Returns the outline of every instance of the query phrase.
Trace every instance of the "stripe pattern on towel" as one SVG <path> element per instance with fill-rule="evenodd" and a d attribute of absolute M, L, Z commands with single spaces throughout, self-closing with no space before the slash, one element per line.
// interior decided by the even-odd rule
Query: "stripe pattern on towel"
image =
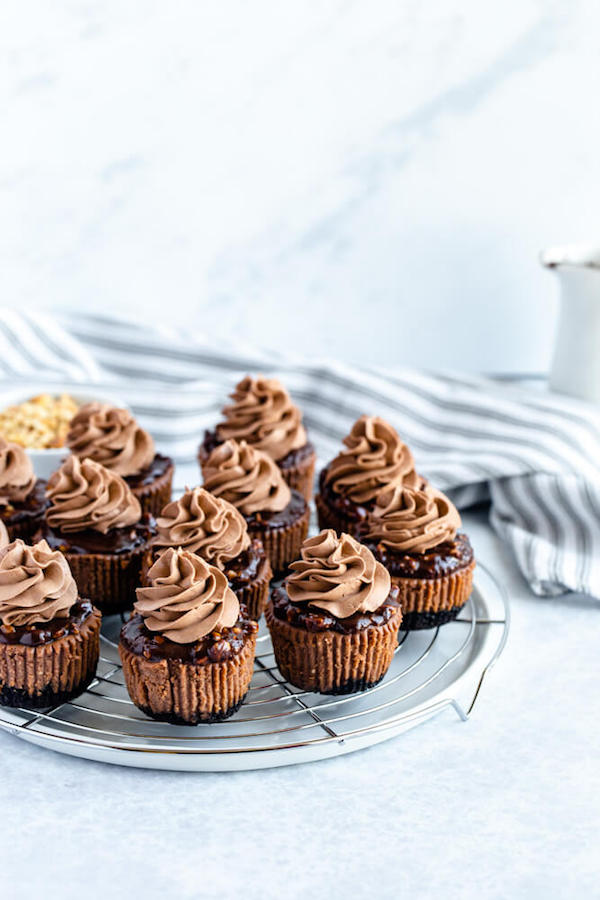
<path fill-rule="evenodd" d="M 5 396 L 15 388 L 59 390 L 71 385 L 126 402 L 154 437 L 160 450 L 176 458 L 176 488 L 198 481 L 196 451 L 204 429 L 215 424 L 227 393 L 244 374 L 258 371 L 281 378 L 302 409 L 321 463 L 334 456 L 354 420 L 363 413 L 381 415 L 393 424 L 413 451 L 420 471 L 442 489 L 450 492 L 461 509 L 482 499 L 491 501 L 491 524 L 512 548 L 522 573 L 537 594 L 552 595 L 572 590 L 600 597 L 600 412 L 571 399 L 478 376 L 408 370 L 385 371 L 326 360 L 259 350 L 242 343 L 215 343 L 206 335 L 140 327 L 137 323 L 83 314 L 55 317 L 1 311 L 0 316 L 0 351 Z"/>

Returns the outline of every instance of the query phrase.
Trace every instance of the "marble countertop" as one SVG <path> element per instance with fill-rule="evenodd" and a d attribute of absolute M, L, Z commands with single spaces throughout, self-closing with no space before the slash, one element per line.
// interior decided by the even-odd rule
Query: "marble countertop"
<path fill-rule="evenodd" d="M 80 760 L 37 748 L 0 733 L 0 753 L 3 774 L 0 840 L 10 858 L 10 900 L 24 900 L 36 894 L 68 900 L 81 897 L 214 898 L 386 897 L 501 898 L 566 898 L 598 896 L 598 863 L 594 848 L 600 824 L 600 705 L 597 687 L 600 675 L 596 628 L 590 627 L 598 609 L 590 600 L 574 597 L 542 600 L 533 596 L 480 514 L 464 517 L 478 554 L 505 582 L 511 596 L 513 623 L 505 653 L 490 676 L 472 720 L 462 724 L 450 710 L 423 725 L 375 747 L 327 761 L 248 773 L 188 774 L 129 769 Z"/>
<path fill-rule="evenodd" d="M 89 0 L 5 3 L 0 10 L 0 103 L 4 112 L 0 176 L 0 250 L 3 303 L 129 313 L 260 344 L 388 366 L 398 364 L 494 371 L 546 371 L 549 362 L 556 311 L 556 285 L 536 260 L 543 246 L 587 239 L 598 231 L 597 185 L 600 178 L 600 126 L 588 99 L 600 76 L 600 5 L 592 0 L 505 0 L 500 4 L 469 1 L 321 0 L 293 4 L 270 1 L 214 3 Z"/>

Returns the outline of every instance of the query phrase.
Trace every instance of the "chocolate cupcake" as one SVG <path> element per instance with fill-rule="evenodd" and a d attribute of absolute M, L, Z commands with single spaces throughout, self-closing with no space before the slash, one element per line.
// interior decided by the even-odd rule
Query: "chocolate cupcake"
<path fill-rule="evenodd" d="M 94 677 L 99 655 L 100 614 L 88 600 L 79 598 L 76 585 L 66 560 L 60 552 L 52 550 L 44 540 L 30 547 L 19 539 L 0 550 L 0 704 L 13 707 L 38 708 L 60 704 L 84 691 Z"/>
<path fill-rule="evenodd" d="M 72 420 L 65 444 L 77 457 L 91 459 L 123 478 L 139 501 L 143 513 L 157 516 L 165 504 L 170 500 L 174 470 L 173 460 L 155 452 L 154 442 L 150 434 L 143 429 L 128 410 L 94 402 L 82 406 Z"/>
<path fill-rule="evenodd" d="M 396 486 L 380 494 L 367 522 L 363 522 L 358 536 L 388 570 L 393 583 L 398 587 L 403 613 L 403 629 L 410 630 L 437 627 L 455 618 L 466 603 L 471 593 L 475 562 L 472 547 L 466 534 L 459 532 L 461 521 L 458 511 L 444 494 L 428 485 L 421 490 Z"/>
<path fill-rule="evenodd" d="M 16 443 L 8 442 L 0 435 L 0 519 L 6 527 L 11 541 L 20 538 L 26 540 L 34 534 L 42 522 L 47 504 L 45 494 L 46 480 L 36 479 L 31 461 L 25 449 Z"/>
<path fill-rule="evenodd" d="M 319 528 L 332 528 L 339 533 L 348 532 L 352 534 L 367 517 L 381 491 L 392 485 L 401 484 L 417 487 L 425 483 L 423 478 L 416 473 L 413 455 L 392 426 L 379 417 L 361 416 L 354 424 L 349 435 L 342 440 L 347 449 L 342 451 L 321 471 L 319 482 L 319 492 L 315 497 Z"/>
<path fill-rule="evenodd" d="M 205 489 L 232 504 L 244 516 L 251 537 L 260 539 L 266 551 L 274 574 L 282 574 L 290 563 L 299 556 L 301 546 L 307 534 L 310 514 L 307 502 L 301 493 L 288 487 L 277 464 L 265 453 L 247 444 L 230 439 L 215 448 L 207 458 L 203 471 Z"/>
<path fill-rule="evenodd" d="M 142 514 L 139 502 L 121 477 L 90 459 L 81 460 L 72 454 L 49 479 L 47 493 L 50 503 L 46 513 L 46 520 L 37 535 L 46 539 L 51 547 L 64 553 L 82 595 L 90 598 L 103 613 L 112 613 L 130 609 L 135 598 L 135 589 L 139 584 L 144 559 L 150 552 L 149 543 L 156 533 L 155 521 L 151 516 Z"/>
<path fill-rule="evenodd" d="M 157 520 L 157 534 L 153 542 L 153 559 L 163 548 L 180 547 L 198 555 L 211 564 L 225 572 L 231 587 L 241 603 L 245 605 L 251 618 L 259 619 L 267 601 L 272 572 L 268 557 L 260 540 L 251 538 L 244 518 L 231 504 L 199 487 L 185 491 L 181 498 L 168 503 Z"/>
<path fill-rule="evenodd" d="M 252 377 L 248 375 L 239 382 L 231 396 L 233 403 L 223 408 L 224 421 L 220 422 L 213 431 L 207 431 L 199 452 L 199 462 L 203 470 L 210 452 L 218 445 L 229 439 L 244 440 L 254 447 L 267 453 L 278 465 L 288 486 L 302 493 L 308 502 L 312 497 L 316 455 L 313 445 L 308 441 L 300 410 L 293 404 L 288 393 L 279 381 L 261 376 Z"/>
<path fill-rule="evenodd" d="M 163 551 L 148 572 L 148 585 L 138 589 L 133 615 L 122 628 L 119 649 L 127 689 L 134 704 L 151 717 L 176 724 L 188 725 L 225 720 L 238 709 L 247 693 L 252 676 L 258 625 L 248 616 L 231 589 L 223 572 L 189 551 L 180 548 Z"/>
<path fill-rule="evenodd" d="M 274 590 L 266 614 L 277 664 L 285 679 L 303 690 L 328 694 L 345 694 L 364 690 L 375 685 L 384 677 L 392 661 L 403 613 L 398 601 L 398 588 L 391 586 L 389 574 L 366 547 L 347 534 L 338 535 L 332 530 L 326 530 L 304 542 L 300 560 L 292 564 L 293 573 L 287 578 L 282 588 Z"/>

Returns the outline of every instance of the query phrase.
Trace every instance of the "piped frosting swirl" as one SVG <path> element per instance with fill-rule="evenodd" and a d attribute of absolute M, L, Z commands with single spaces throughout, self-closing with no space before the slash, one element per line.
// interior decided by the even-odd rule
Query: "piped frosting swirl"
<path fill-rule="evenodd" d="M 301 559 L 291 564 L 292 573 L 286 580 L 287 593 L 292 603 L 303 604 L 319 608 L 341 619 L 347 618 L 358 612 L 373 612 L 383 604 L 389 595 L 391 583 L 389 572 L 375 558 L 369 549 L 344 532 L 339 536 L 330 528 L 304 541 L 301 552 Z"/>
<path fill-rule="evenodd" d="M 181 547 L 200 556 L 222 569 L 228 561 L 236 557 L 250 546 L 250 540 L 245 519 L 231 504 L 200 487 L 187 489 L 181 497 L 166 504 L 157 520 L 158 533 L 152 544 L 158 547 Z"/>
<path fill-rule="evenodd" d="M 48 622 L 54 619 L 68 617 L 71 608 L 77 599 L 77 588 L 66 559 L 60 552 L 51 550 L 44 539 L 30 547 L 19 539 L 0 550 L 0 620 L 4 625 L 23 626 Z"/>
<path fill-rule="evenodd" d="M 161 553 L 148 572 L 149 586 L 136 589 L 137 599 L 133 607 L 143 617 L 145 626 L 151 631 L 159 632 L 170 640 L 180 644 L 193 643 L 216 629 L 233 626 L 239 617 L 239 603 L 222 571 L 191 552 L 181 549 L 169 548 Z"/>
<path fill-rule="evenodd" d="M 461 518 L 455 506 L 443 493 L 428 486 L 422 489 L 414 489 L 402 486 L 397 486 L 382 492 L 379 496 L 368 521 L 367 539 L 379 542 L 395 551 L 420 553 L 433 548 L 446 541 L 454 539 L 461 524 Z"/>
<path fill-rule="evenodd" d="M 293 404 L 289 395 L 281 383 L 276 379 L 269 379 L 259 375 L 255 377 L 248 375 L 239 382 L 231 395 L 232 403 L 224 407 L 222 411 L 226 419 L 217 425 L 217 436 L 222 441 L 230 439 L 242 440 L 267 453 L 277 462 L 293 450 L 304 446 L 307 442 L 306 432 L 302 424 L 302 416 L 300 410 Z"/>
<path fill-rule="evenodd" d="M 51 503 L 46 512 L 46 518 L 49 526 L 64 533 L 84 531 L 90 529 L 105 534 L 113 529 L 131 526 L 139 522 L 141 517 L 140 503 L 122 478 L 91 459 L 81 459 L 72 454 L 49 479 L 46 493 Z"/>
<path fill-rule="evenodd" d="M 128 410 L 94 402 L 81 407 L 71 421 L 66 440 L 67 447 L 78 457 L 91 459 L 123 477 L 138 474 L 151 464 L 155 455 L 154 441 L 148 432 L 143 429 Z"/>
<path fill-rule="evenodd" d="M 412 453 L 400 438 L 395 429 L 381 418 L 363 415 L 355 422 L 349 434 L 343 441 L 347 449 L 341 452 L 332 460 L 327 469 L 325 480 L 334 492 L 350 498 L 357 503 L 364 503 L 373 500 L 383 488 L 396 484 L 405 484 L 416 487 L 422 480 L 416 473 Z"/>
<path fill-rule="evenodd" d="M 245 516 L 261 511 L 277 512 L 283 510 L 291 501 L 291 492 L 274 460 L 268 454 L 249 445 L 244 441 L 238 442 L 230 439 L 219 445 L 212 451 L 203 468 L 204 487 L 213 494 L 224 499 L 233 505 Z"/>
<path fill-rule="evenodd" d="M 25 500 L 34 488 L 36 481 L 32 463 L 25 449 L 16 443 L 7 441 L 0 435 L 0 507 L 8 504 Z"/>

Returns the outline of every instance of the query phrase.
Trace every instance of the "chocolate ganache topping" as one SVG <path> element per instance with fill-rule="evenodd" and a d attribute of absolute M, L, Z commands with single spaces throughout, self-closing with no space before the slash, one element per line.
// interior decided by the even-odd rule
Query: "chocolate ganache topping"
<path fill-rule="evenodd" d="M 138 474 L 151 464 L 155 455 L 154 441 L 147 431 L 141 428 L 134 417 L 128 410 L 94 402 L 83 405 L 71 421 L 66 443 L 71 452 L 81 458 L 89 458 L 101 464 L 106 468 L 124 477 Z"/>
<path fill-rule="evenodd" d="M 20 502 L 26 499 L 35 486 L 36 480 L 32 463 L 24 448 L 15 443 L 8 442 L 0 435 L 0 506 L 4 506 L 14 502 Z"/>
<path fill-rule="evenodd" d="M 301 551 L 301 559 L 291 564 L 292 573 L 285 582 L 290 602 L 319 608 L 339 618 L 346 618 L 358 612 L 374 612 L 384 603 L 390 592 L 391 582 L 389 574 L 382 564 L 376 561 L 371 551 L 348 534 L 338 535 L 330 528 L 305 541 Z"/>
<path fill-rule="evenodd" d="M 193 489 L 187 489 L 181 497 L 166 504 L 157 520 L 158 533 L 153 542 L 154 546 L 173 547 L 181 547 L 200 556 L 222 569 L 228 561 L 236 557 L 250 546 L 250 539 L 245 520 L 238 510 L 226 501 L 213 495 L 203 488 L 197 487 Z"/>
<path fill-rule="evenodd" d="M 243 440 L 239 442 L 231 439 L 219 445 L 211 452 L 203 469 L 204 485 L 207 490 L 229 502 L 246 516 L 261 511 L 279 512 L 289 505 L 291 498 L 291 492 L 274 460 L 268 454 L 249 445 Z"/>
<path fill-rule="evenodd" d="M 44 539 L 30 547 L 19 539 L 0 550 L 0 620 L 4 625 L 23 626 L 48 622 L 56 618 L 67 618 L 70 610 L 77 599 L 77 588 L 66 559 L 59 551 L 52 551 Z"/>
<path fill-rule="evenodd" d="M 233 627 L 239 615 L 239 601 L 229 586 L 226 577 L 220 569 L 207 563 L 197 555 L 186 550 L 170 548 L 161 553 L 147 574 L 150 585 L 136 589 L 137 599 L 133 607 L 143 617 L 145 626 L 151 631 L 159 632 L 171 641 L 181 644 L 191 643 L 220 628 Z"/>
<path fill-rule="evenodd" d="M 433 548 L 446 541 L 454 539 L 461 522 L 459 513 L 450 500 L 442 493 L 428 486 L 422 489 L 414 489 L 402 486 L 387 489 L 380 494 L 368 521 L 367 538 L 383 544 L 393 550 L 407 552 L 420 553 Z"/>
<path fill-rule="evenodd" d="M 223 412 L 225 420 L 217 425 L 217 436 L 222 441 L 229 439 L 244 440 L 267 453 L 276 461 L 282 459 L 293 450 L 303 447 L 307 442 L 306 432 L 302 424 L 302 417 L 299 409 L 293 404 L 289 395 L 280 382 L 275 379 L 268 379 L 260 375 L 254 378 L 248 375 L 239 382 L 231 396 L 233 403 L 224 407 Z"/>
<path fill-rule="evenodd" d="M 52 503 L 45 513 L 49 526 L 64 533 L 84 531 L 90 529 L 106 534 L 112 529 L 134 525 L 141 520 L 141 506 L 122 477 L 90 459 L 81 459 L 72 454 L 49 479 L 46 494 Z"/>
<path fill-rule="evenodd" d="M 4 522 L 0 519 L 0 549 L 4 548 L 10 543 L 10 539 Z"/>
<path fill-rule="evenodd" d="M 405 484 L 416 487 L 421 480 L 415 471 L 412 453 L 399 437 L 394 428 L 381 418 L 363 415 L 355 422 L 350 433 L 343 441 L 348 449 L 339 453 L 328 466 L 325 480 L 334 492 L 348 497 L 357 503 L 367 502 L 375 498 L 382 489 L 394 484 Z"/>

